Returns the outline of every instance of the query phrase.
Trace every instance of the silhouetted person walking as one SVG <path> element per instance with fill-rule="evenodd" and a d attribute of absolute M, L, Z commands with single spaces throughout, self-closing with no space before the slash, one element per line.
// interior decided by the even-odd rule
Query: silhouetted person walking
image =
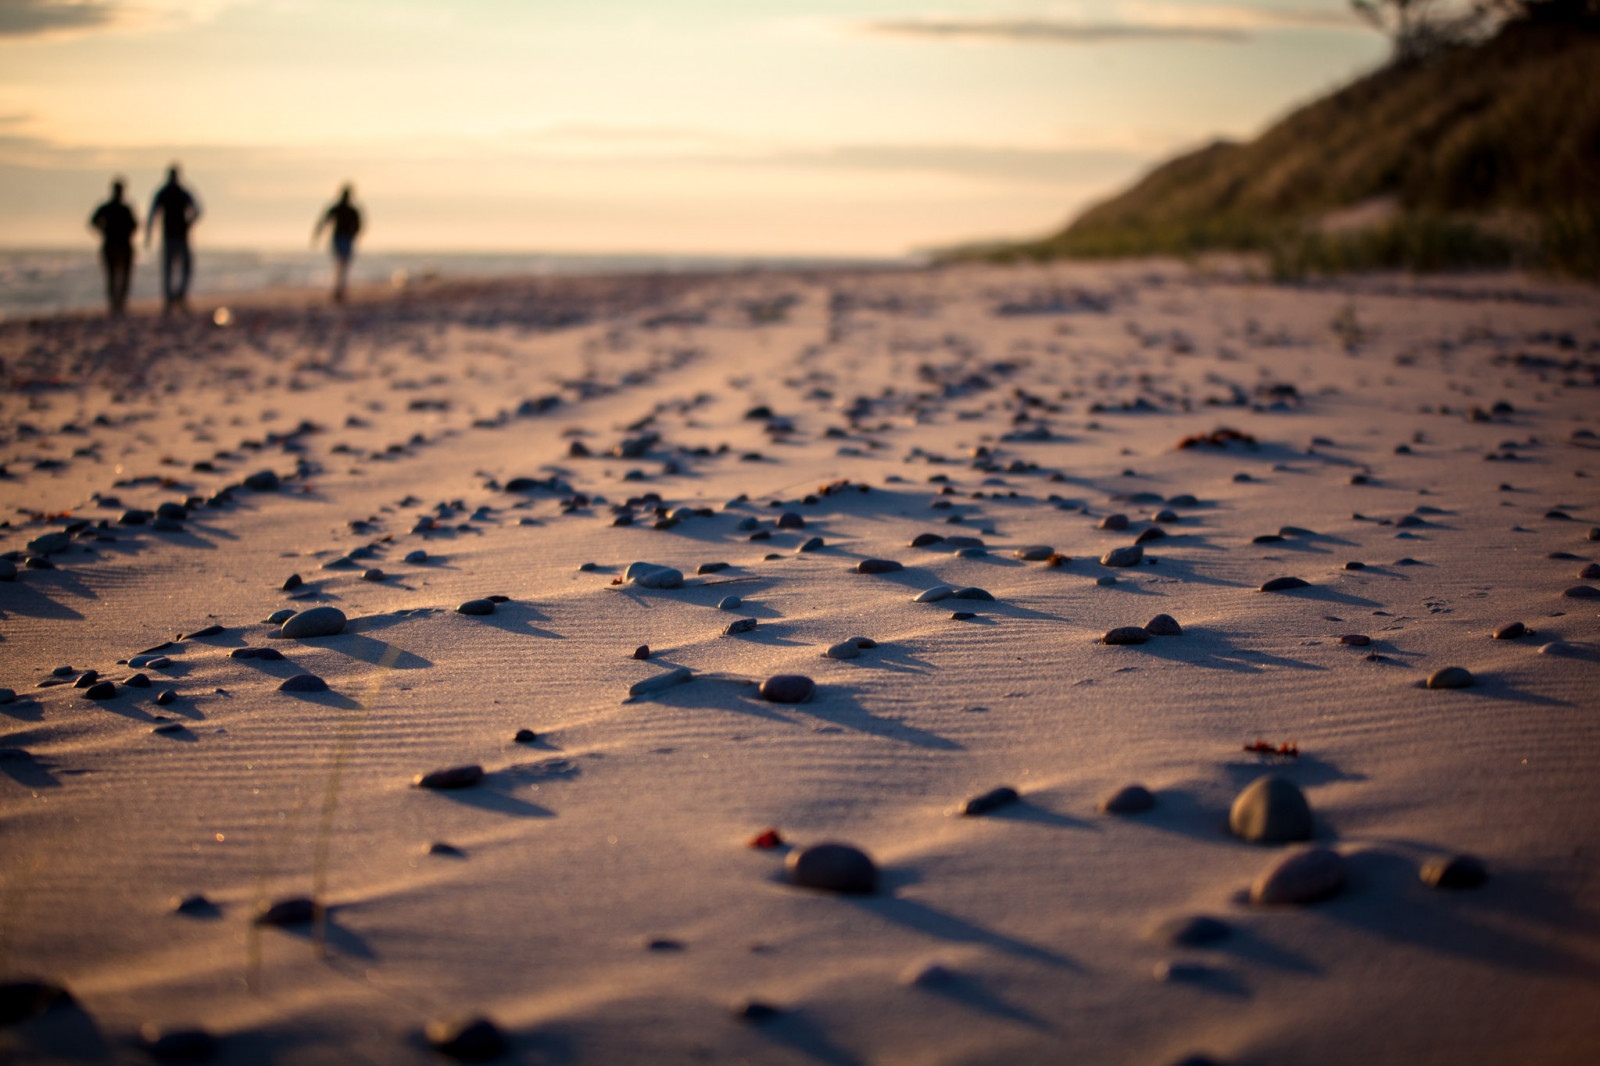
<path fill-rule="evenodd" d="M 350 200 L 354 189 L 347 183 L 341 190 L 339 199 L 326 210 L 317 223 L 312 235 L 312 241 L 315 245 L 323 230 L 331 226 L 332 233 L 331 248 L 335 261 L 335 273 L 332 297 L 335 302 L 342 304 L 345 300 L 348 270 L 353 254 L 354 242 L 362 227 L 362 215 Z"/>
<path fill-rule="evenodd" d="M 162 223 L 162 276 L 165 314 L 177 309 L 187 310 L 186 299 L 192 264 L 188 232 L 201 215 L 200 207 L 192 194 L 178 182 L 178 168 L 175 163 L 169 169 L 166 182 L 155 194 L 146 229 L 145 244 L 149 246 L 159 213 Z"/>
<path fill-rule="evenodd" d="M 139 226 L 134 213 L 123 198 L 124 182 L 119 178 L 112 182 L 110 199 L 96 208 L 88 224 L 101 235 L 101 256 L 106 278 L 107 296 L 110 316 L 116 317 L 125 313 L 133 259 L 133 236 Z"/>

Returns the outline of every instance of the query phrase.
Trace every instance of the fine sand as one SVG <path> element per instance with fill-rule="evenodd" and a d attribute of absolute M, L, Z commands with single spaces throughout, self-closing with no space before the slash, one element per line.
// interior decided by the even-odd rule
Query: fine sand
<path fill-rule="evenodd" d="M 1600 602 L 1600 415 L 1600 292 L 1513 277 L 1274 286 L 1162 264 L 498 283 L 367 294 L 343 312 L 280 295 L 171 323 L 70 318 L 0 324 L 0 550 L 1 707 L 0 1060 L 140 1062 L 192 1052 L 230 1063 L 439 1063 L 423 1027 L 433 1020 L 488 1018 L 513 1063 L 907 1063 L 1596 1063 L 1600 1057 Z M 1256 878 L 1306 844 L 1249 843 L 1228 832 L 1234 797 L 1268 772 L 1300 787 L 1320 855 L 1257 891 L 1312 902 L 1252 903 Z M 877 891 L 846 894 L 789 883 L 786 855 L 825 840 L 854 844 L 876 861 Z M 291 640 L 264 619 L 317 606 L 343 612 L 342 633 Z M 1422 870 L 1465 855 L 1488 871 L 1476 887 L 1432 888 Z M 798 704 L 765 701 L 756 685 L 772 675 L 809 676 L 816 689 Z M 475 764 L 484 776 L 458 790 L 414 787 L 417 775 Z M 302 897 L 316 904 L 280 925 L 252 922 L 264 907 Z M 1137 782 L 1154 805 L 1113 814 L 1102 801 Z M 963 801 L 1002 785 L 1019 800 L 964 817 Z M 481 1027 L 448 1050 L 494 1052 L 494 1031 Z M 1165 614 L 1182 635 L 1135 632 L 1101 638 Z M 1429 688 L 1444 667 L 1469 671 L 1467 688 Z M 993 595 L 912 601 L 939 584 Z M 1139 539 L 1144 557 L 1129 567 L 1100 561 Z M 689 680 L 629 697 L 678 667 Z M 326 691 L 280 691 L 306 673 Z"/>

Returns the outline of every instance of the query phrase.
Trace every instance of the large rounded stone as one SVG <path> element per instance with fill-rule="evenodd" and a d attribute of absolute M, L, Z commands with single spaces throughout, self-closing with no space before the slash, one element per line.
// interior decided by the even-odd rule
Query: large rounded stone
<path fill-rule="evenodd" d="M 1144 644 L 1150 639 L 1150 635 L 1144 628 L 1136 626 L 1121 626 L 1106 632 L 1102 638 L 1103 643 L 1109 645 L 1133 645 Z"/>
<path fill-rule="evenodd" d="M 762 682 L 759 691 L 761 697 L 767 701 L 781 703 L 800 703 L 810 697 L 816 687 L 811 678 L 800 675 L 775 675 Z"/>
<path fill-rule="evenodd" d="M 1458 689 L 1471 686 L 1474 682 L 1474 678 L 1470 671 L 1462 667 L 1451 666 L 1439 669 L 1430 674 L 1426 682 L 1426 688 L 1431 689 Z"/>
<path fill-rule="evenodd" d="M 1481 859 L 1471 855 L 1459 854 L 1439 857 L 1430 860 L 1421 867 L 1420 875 L 1423 882 L 1436 889 L 1467 889 L 1479 887 L 1488 879 L 1487 867 Z"/>
<path fill-rule="evenodd" d="M 318 606 L 296 613 L 283 622 L 278 635 L 286 638 L 299 639 L 336 635 L 343 632 L 347 619 L 343 612 L 331 606 Z"/>
<path fill-rule="evenodd" d="M 1280 843 L 1310 839 L 1312 831 L 1312 816 L 1308 802 L 1299 787 L 1284 778 L 1268 774 L 1256 779 L 1239 794 L 1230 809 L 1229 828 L 1237 836 L 1248 841 L 1260 843 Z"/>
<path fill-rule="evenodd" d="M 1335 851 L 1325 848 L 1311 848 L 1295 851 L 1283 857 L 1261 874 L 1250 889 L 1250 902 L 1260 905 L 1302 904 L 1315 902 L 1335 895 L 1343 888 L 1346 876 L 1346 861 Z"/>
<path fill-rule="evenodd" d="M 1155 807 L 1155 797 L 1145 786 L 1138 784 L 1129 784 L 1119 789 L 1099 804 L 1102 812 L 1122 815 L 1142 813 Z"/>
<path fill-rule="evenodd" d="M 866 853 L 848 844 L 829 842 L 790 852 L 786 864 L 787 874 L 792 883 L 806 887 L 855 894 L 871 893 L 877 888 L 879 874 L 876 865 Z"/>
<path fill-rule="evenodd" d="M 480 1017 L 431 1020 L 426 1025 L 423 1033 L 429 1045 L 442 1054 L 459 1061 L 477 1062 L 490 1060 L 504 1055 L 509 1047 L 502 1033 L 490 1020 Z"/>
<path fill-rule="evenodd" d="M 1130 567 L 1138 565 L 1143 560 L 1144 550 L 1141 545 L 1132 545 L 1113 549 L 1104 554 L 1101 559 L 1102 565 L 1109 567 Z"/>

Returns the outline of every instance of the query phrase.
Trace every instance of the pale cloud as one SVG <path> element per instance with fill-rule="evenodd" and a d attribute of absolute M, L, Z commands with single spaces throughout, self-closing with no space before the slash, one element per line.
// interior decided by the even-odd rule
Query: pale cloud
<path fill-rule="evenodd" d="M 1240 43 L 1253 39 L 1258 32 L 1289 28 L 1361 29 L 1343 7 L 1300 6 L 1206 5 L 1133 2 L 1117 5 L 1111 18 L 1092 19 L 1062 15 L 1036 16 L 930 16 L 875 20 L 851 25 L 853 29 L 870 34 L 956 41 L 1085 45 L 1125 42 L 1176 41 L 1211 43 Z"/>

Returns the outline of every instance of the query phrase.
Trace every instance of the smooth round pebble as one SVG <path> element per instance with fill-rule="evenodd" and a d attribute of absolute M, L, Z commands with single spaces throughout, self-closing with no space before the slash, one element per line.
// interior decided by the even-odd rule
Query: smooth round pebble
<path fill-rule="evenodd" d="M 429 559 L 429 554 L 424 550 L 418 549 L 410 552 L 404 556 L 403 561 L 408 564 L 419 564 L 426 563 Z"/>
<path fill-rule="evenodd" d="M 280 590 L 287 592 L 296 590 L 303 585 L 303 578 L 297 573 L 293 573 L 287 577 L 280 586 Z"/>
<path fill-rule="evenodd" d="M 897 561 L 885 559 L 870 558 L 860 560 L 855 569 L 859 574 L 880 574 L 900 571 L 904 566 Z"/>
<path fill-rule="evenodd" d="M 1431 689 L 1459 689 L 1471 686 L 1474 682 L 1474 676 L 1465 668 L 1457 666 L 1449 666 L 1437 670 L 1431 673 L 1426 680 L 1426 688 Z"/>
<path fill-rule="evenodd" d="M 1138 784 L 1129 784 L 1119 789 L 1100 803 L 1100 810 L 1105 813 L 1124 815 L 1146 812 L 1155 806 L 1155 797 L 1145 786 Z"/>
<path fill-rule="evenodd" d="M 313 674 L 304 673 L 291 676 L 279 684 L 278 690 L 282 692 L 297 693 L 311 693 L 328 691 L 328 686 L 323 679 Z"/>
<path fill-rule="evenodd" d="M 1044 561 L 1054 554 L 1054 548 L 1048 545 L 1035 545 L 1016 548 L 1013 554 L 1015 558 L 1025 561 Z"/>
<path fill-rule="evenodd" d="M 509 1046 L 504 1036 L 496 1025 L 486 1017 L 434 1019 L 427 1022 L 424 1031 L 424 1038 L 434 1050 L 448 1057 L 461 1061 L 475 1062 L 493 1059 L 505 1055 Z"/>
<path fill-rule="evenodd" d="M 485 775 L 481 765 L 470 764 L 437 770 L 417 775 L 412 782 L 414 787 L 437 790 L 454 790 L 473 786 L 482 781 Z"/>
<path fill-rule="evenodd" d="M 916 603 L 929 603 L 947 599 L 954 593 L 955 589 L 947 585 L 938 585 L 919 593 L 912 601 Z"/>
<path fill-rule="evenodd" d="M 113 698 L 118 693 L 115 684 L 110 681 L 98 681 L 87 687 L 83 692 L 84 697 L 93 700 L 105 700 Z"/>
<path fill-rule="evenodd" d="M 1308 904 L 1332 897 L 1343 888 L 1346 876 L 1345 859 L 1335 851 L 1325 848 L 1309 848 L 1294 851 L 1284 856 L 1262 873 L 1250 887 L 1250 902 L 1260 905 Z"/>
<path fill-rule="evenodd" d="M 537 733 L 530 729 L 522 728 L 517 730 L 512 739 L 514 743 L 529 744 L 536 743 L 539 739 Z"/>
<path fill-rule="evenodd" d="M 1144 555 L 1144 548 L 1139 545 L 1132 545 L 1113 549 L 1104 554 L 1101 559 L 1101 564 L 1108 567 L 1117 567 L 1122 568 L 1135 566 L 1142 562 Z"/>
<path fill-rule="evenodd" d="M 823 655 L 831 659 L 843 660 L 859 658 L 861 651 L 860 646 L 852 640 L 847 640 L 830 646 Z"/>
<path fill-rule="evenodd" d="M 1339 639 L 1341 644 L 1357 647 L 1365 647 L 1370 646 L 1371 642 L 1370 636 L 1363 634 L 1344 634 Z"/>
<path fill-rule="evenodd" d="M 308 897 L 286 897 L 261 906 L 253 920 L 256 925 L 277 927 L 307 924 L 315 920 L 317 908 L 315 901 Z"/>
<path fill-rule="evenodd" d="M 634 651 L 631 657 L 636 660 L 648 660 L 651 656 L 651 648 L 646 644 L 640 644 Z"/>
<path fill-rule="evenodd" d="M 1309 839 L 1312 832 L 1312 815 L 1308 802 L 1299 787 L 1284 778 L 1268 774 L 1258 778 L 1242 790 L 1230 808 L 1229 829 L 1237 836 L 1247 841 L 1259 843 L 1280 843 Z"/>
<path fill-rule="evenodd" d="M 283 622 L 279 632 L 281 638 L 300 639 L 336 635 L 343 632 L 347 622 L 346 615 L 337 608 L 329 606 L 317 606 L 294 614 Z"/>
<path fill-rule="evenodd" d="M 465 601 L 456 607 L 456 612 L 464 615 L 477 616 L 485 616 L 495 613 L 496 605 L 492 600 L 484 598 Z"/>
<path fill-rule="evenodd" d="M 1515 621 L 1500 627 L 1493 633 L 1493 639 L 1502 640 L 1509 640 L 1516 639 L 1528 634 L 1528 630 L 1523 622 Z"/>
<path fill-rule="evenodd" d="M 1143 627 L 1133 626 L 1121 626 L 1108 631 L 1102 636 L 1102 643 L 1109 645 L 1137 645 L 1146 643 L 1150 639 L 1150 635 Z"/>
<path fill-rule="evenodd" d="M 960 813 L 965 816 L 978 816 L 1020 802 L 1020 796 L 1014 788 L 1007 786 L 1000 786 L 966 800 L 960 807 Z"/>
<path fill-rule="evenodd" d="M 214 1057 L 218 1050 L 218 1042 L 212 1034 L 202 1028 L 188 1027 L 167 1028 L 153 1023 L 145 1023 L 140 1029 L 140 1041 L 146 1053 L 159 1062 L 196 1062 L 208 1060 Z"/>
<path fill-rule="evenodd" d="M 876 863 L 863 851 L 849 844 L 826 842 L 790 852 L 786 862 L 787 876 L 792 883 L 805 887 L 852 894 L 863 894 L 875 891 L 879 875 Z"/>
<path fill-rule="evenodd" d="M 1105 516 L 1098 522 L 1096 528 L 1106 531 L 1125 531 L 1129 525 L 1129 520 L 1126 514 L 1114 513 Z"/>
<path fill-rule="evenodd" d="M 1564 598 L 1591 600 L 1600 599 L 1600 588 L 1584 585 L 1575 585 L 1564 590 L 1562 594 Z"/>
<path fill-rule="evenodd" d="M 1259 587 L 1260 592 L 1275 592 L 1308 587 L 1310 583 L 1298 577 L 1288 576 L 1268 580 Z"/>
<path fill-rule="evenodd" d="M 1435 857 L 1422 865 L 1420 872 L 1421 880 L 1431 888 L 1447 890 L 1468 889 L 1479 887 L 1488 880 L 1488 871 L 1485 863 L 1477 857 L 1466 854 Z"/>
<path fill-rule="evenodd" d="M 1540 654 L 1567 657 L 1581 657 L 1582 653 L 1581 649 L 1575 645 L 1562 641 L 1553 641 L 1543 645 L 1538 649 Z"/>
<path fill-rule="evenodd" d="M 742 598 L 736 595 L 722 598 L 717 605 L 717 610 L 729 611 L 739 609 L 742 605 Z"/>
<path fill-rule="evenodd" d="M 759 689 L 760 697 L 770 702 L 795 704 L 802 702 L 811 696 L 815 687 L 814 682 L 808 677 L 801 675 L 774 675 L 762 682 Z"/>
<path fill-rule="evenodd" d="M 1167 614 L 1157 614 L 1143 627 L 1151 636 L 1181 636 L 1183 631 L 1179 623 L 1171 616 Z"/>
<path fill-rule="evenodd" d="M 1185 915 L 1166 919 L 1151 929 L 1149 936 L 1154 941 L 1174 946 L 1199 947 L 1217 942 L 1227 937 L 1231 932 L 1231 927 L 1224 922 L 1204 915 Z"/>
<path fill-rule="evenodd" d="M 285 621 L 296 613 L 292 608 L 284 608 L 274 612 L 265 619 L 265 623 L 280 626 Z"/>

